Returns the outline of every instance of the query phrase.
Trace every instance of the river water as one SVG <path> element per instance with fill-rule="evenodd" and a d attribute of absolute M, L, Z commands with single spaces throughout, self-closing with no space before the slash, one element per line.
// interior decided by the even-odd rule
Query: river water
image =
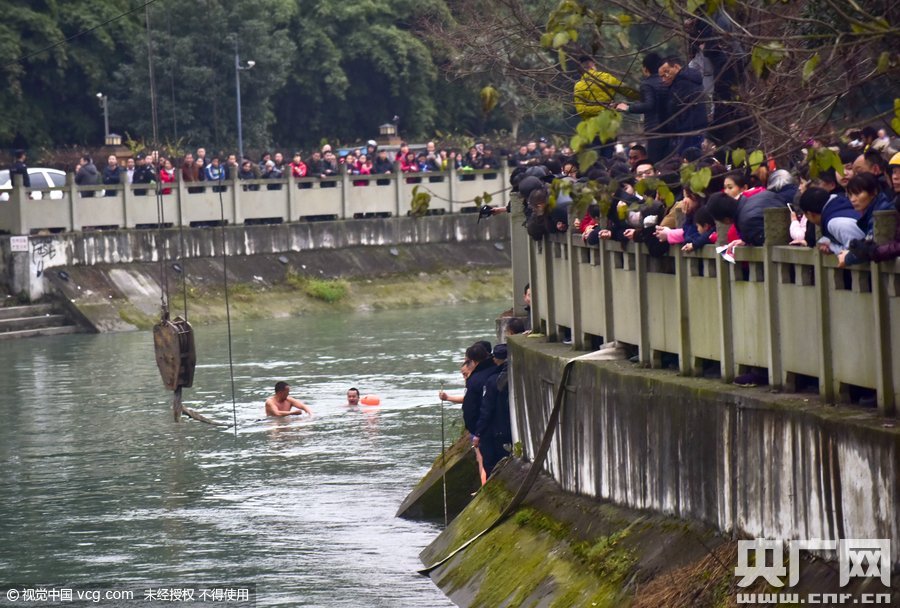
<path fill-rule="evenodd" d="M 390 607 L 436 607 L 452 605 L 429 580 L 416 574 L 419 553 L 440 531 L 435 525 L 394 518 L 395 510 L 441 450 L 441 414 L 436 395 L 442 381 L 451 389 L 460 389 L 459 365 L 463 349 L 477 339 L 493 339 L 494 318 L 504 306 L 503 302 L 387 312 L 357 313 L 235 323 L 232 330 L 237 432 L 192 421 L 172 423 L 170 396 L 163 388 L 154 361 L 151 333 L 59 336 L 3 344 L 0 350 L 0 460 L 0 585 L 127 589 L 164 588 L 255 587 L 257 606 Z M 197 327 L 198 364 L 193 388 L 185 390 L 184 403 L 215 419 L 231 423 L 233 413 L 226 326 Z M 263 402 L 279 378 L 292 384 L 292 393 L 315 411 L 311 419 L 263 420 Z M 344 396 L 350 385 L 382 399 L 378 408 L 347 408 Z M 462 426 L 458 409 L 447 409 L 447 437 L 457 437 Z"/>

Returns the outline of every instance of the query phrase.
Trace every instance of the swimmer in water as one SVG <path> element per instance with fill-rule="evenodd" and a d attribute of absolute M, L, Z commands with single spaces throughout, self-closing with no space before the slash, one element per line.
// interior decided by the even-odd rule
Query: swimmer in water
<path fill-rule="evenodd" d="M 358 389 L 354 387 L 347 390 L 347 406 L 359 406 L 360 394 Z"/>
<path fill-rule="evenodd" d="M 280 381 L 275 384 L 275 394 L 267 399 L 265 403 L 265 412 L 267 416 L 281 417 L 293 415 L 301 415 L 305 413 L 312 415 L 311 409 L 300 401 L 289 396 L 290 387 L 285 381 Z"/>

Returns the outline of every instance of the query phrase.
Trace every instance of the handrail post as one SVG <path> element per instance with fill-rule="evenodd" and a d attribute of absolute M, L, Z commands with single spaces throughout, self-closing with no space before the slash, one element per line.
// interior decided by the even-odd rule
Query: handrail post
<path fill-rule="evenodd" d="M 568 262 L 567 267 L 569 274 L 570 294 L 570 310 L 572 325 L 570 329 L 573 346 L 575 350 L 584 350 L 584 338 L 583 325 L 581 317 L 582 312 L 581 301 L 579 295 L 581 290 L 580 271 L 578 258 L 582 255 L 580 249 L 575 246 L 575 239 L 580 237 L 577 231 L 564 232 L 565 243 L 568 253 Z"/>
<path fill-rule="evenodd" d="M 79 195 L 77 187 L 75 183 L 75 174 L 69 171 L 66 175 L 66 181 L 67 191 L 69 198 L 69 204 L 68 208 L 69 214 L 69 220 L 68 231 L 76 231 L 75 223 L 76 205 L 76 199 Z"/>
<path fill-rule="evenodd" d="M 135 204 L 134 201 L 135 196 L 132 184 L 127 182 L 127 172 L 122 171 L 120 185 L 122 189 L 122 193 L 120 199 L 122 211 L 122 228 L 135 228 L 130 224 L 129 217 L 130 217 L 129 210 Z M 146 190 L 145 195 L 150 190 Z"/>
<path fill-rule="evenodd" d="M 395 181 L 395 205 L 394 216 L 398 218 L 400 217 L 401 202 L 402 192 L 403 174 L 400 169 L 400 164 L 398 160 L 393 163 L 394 170 L 393 171 L 393 177 Z"/>
<path fill-rule="evenodd" d="M 455 166 L 455 160 L 449 164 L 448 169 L 449 176 L 448 177 L 449 205 L 449 212 L 453 213 L 457 211 L 454 207 L 458 201 L 456 200 L 457 194 L 457 172 Z"/>
<path fill-rule="evenodd" d="M 764 209 L 764 231 L 765 235 L 764 256 L 764 276 L 768 323 L 768 370 L 770 386 L 780 388 L 784 382 L 784 377 L 781 347 L 780 318 L 780 310 L 778 294 L 778 275 L 773 257 L 774 247 L 781 245 L 787 245 L 790 241 L 790 213 L 786 206 L 779 208 Z"/>
<path fill-rule="evenodd" d="M 340 219 L 347 219 L 347 211 L 348 205 L 347 200 L 349 189 L 351 186 L 350 175 L 346 164 L 342 164 L 339 169 L 340 173 L 341 181 L 340 209 L 339 216 Z"/>
<path fill-rule="evenodd" d="M 874 333 L 876 358 L 875 357 L 876 377 L 877 405 L 882 416 L 891 417 L 896 416 L 896 408 L 892 369 L 890 306 L 882 268 L 879 263 L 871 262 L 871 281 L 876 329 Z M 874 213 L 874 236 L 876 244 L 883 244 L 894 239 L 897 220 L 897 214 L 893 211 L 882 211 Z"/>
<path fill-rule="evenodd" d="M 820 396 L 826 404 L 835 404 L 835 388 L 832 353 L 832 340 L 830 302 L 831 291 L 828 278 L 832 271 L 824 266 L 822 252 L 814 251 L 814 271 L 816 295 L 816 310 L 819 322 L 820 346 L 818 355 L 819 387 Z"/>
<path fill-rule="evenodd" d="M 177 169 L 175 172 L 175 196 L 176 208 L 178 220 L 177 226 L 180 227 L 184 225 L 183 202 L 185 200 L 186 192 L 183 176 L 181 169 Z"/>
<path fill-rule="evenodd" d="M 695 374 L 695 370 L 691 345 L 690 329 L 690 305 L 688 281 L 689 274 L 688 265 L 689 261 L 679 247 L 675 247 L 675 278 L 677 295 L 676 299 L 679 339 L 679 364 L 681 376 L 690 376 Z"/>
<path fill-rule="evenodd" d="M 650 365 L 652 361 L 650 341 L 649 316 L 648 312 L 647 261 L 641 245 L 637 243 L 632 243 L 635 259 L 635 272 L 637 283 L 639 326 L 639 361 L 645 365 Z"/>
<path fill-rule="evenodd" d="M 227 183 L 231 192 L 231 196 L 233 219 L 233 223 L 238 224 L 244 224 L 244 217 L 241 198 L 241 194 L 237 185 L 238 182 L 236 174 L 231 180 L 226 180 L 220 181 L 220 187 L 224 187 Z"/>
<path fill-rule="evenodd" d="M 733 381 L 735 374 L 733 328 L 732 288 L 731 281 L 732 265 L 720 256 L 716 256 L 716 276 L 719 298 L 720 324 L 719 328 L 720 344 L 720 364 L 722 380 L 729 382 Z M 727 244 L 727 234 L 729 226 L 717 221 L 717 244 Z"/>
<path fill-rule="evenodd" d="M 602 295 L 604 323 L 604 341 L 608 343 L 614 340 L 616 335 L 614 323 L 615 313 L 613 301 L 612 284 L 612 270 L 610 246 L 610 241 L 600 239 L 598 255 L 600 259 L 600 263 L 602 275 Z"/>
<path fill-rule="evenodd" d="M 289 170 L 287 177 L 288 181 L 287 204 L 287 215 L 286 222 L 293 222 L 297 211 L 297 207 L 298 185 L 292 170 Z"/>
<path fill-rule="evenodd" d="M 525 312 L 522 296 L 524 292 L 525 285 L 529 283 L 529 267 L 530 249 L 529 245 L 530 237 L 522 227 L 525 218 L 523 206 L 517 202 L 522 199 L 520 195 L 516 194 L 516 200 L 510 206 L 510 212 L 508 216 L 512 265 L 513 299 L 513 316 L 523 316 Z"/>
<path fill-rule="evenodd" d="M 28 197 L 23 182 L 23 177 L 19 174 L 13 174 L 12 179 L 13 189 L 11 194 L 9 203 L 11 204 L 13 211 L 12 218 L 12 234 L 23 234 L 27 235 L 30 232 L 25 229 L 25 216 L 24 212 Z"/>

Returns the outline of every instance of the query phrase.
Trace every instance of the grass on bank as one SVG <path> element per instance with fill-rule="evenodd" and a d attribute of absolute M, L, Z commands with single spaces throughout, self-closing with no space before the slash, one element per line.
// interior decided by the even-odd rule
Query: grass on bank
<path fill-rule="evenodd" d="M 357 277 L 334 279 L 305 276 L 290 270 L 282 281 L 272 284 L 259 282 L 229 283 L 228 290 L 231 319 L 255 319 L 278 318 L 340 311 L 396 309 L 445 304 L 505 300 L 512 301 L 511 274 L 509 270 L 467 269 L 428 274 L 416 273 L 373 278 Z M 222 285 L 206 285 L 188 282 L 186 290 L 189 319 L 192 324 L 220 323 L 226 320 L 225 295 Z M 151 328 L 157 319 L 142 313 L 123 300 L 118 312 L 122 319 L 141 329 Z M 183 314 L 184 294 L 180 286 L 169 294 L 171 316 Z"/>

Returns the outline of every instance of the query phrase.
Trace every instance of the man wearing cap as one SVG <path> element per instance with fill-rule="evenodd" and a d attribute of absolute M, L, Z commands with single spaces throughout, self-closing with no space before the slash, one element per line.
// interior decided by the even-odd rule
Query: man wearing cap
<path fill-rule="evenodd" d="M 473 436 L 473 445 L 481 451 L 485 473 L 488 477 L 498 462 L 510 454 L 505 445 L 511 443 L 511 424 L 509 412 L 509 389 L 508 385 L 507 344 L 498 344 L 493 349 L 492 356 L 495 366 L 484 385 L 478 419 Z"/>

